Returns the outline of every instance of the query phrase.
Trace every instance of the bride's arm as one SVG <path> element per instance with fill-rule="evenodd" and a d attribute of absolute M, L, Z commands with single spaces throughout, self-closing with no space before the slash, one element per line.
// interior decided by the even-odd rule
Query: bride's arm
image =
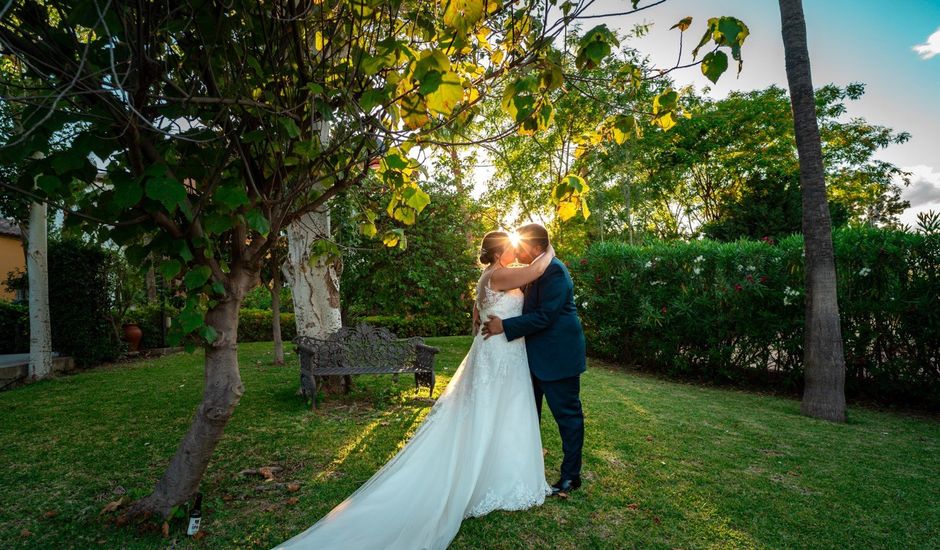
<path fill-rule="evenodd" d="M 521 287 L 539 278 L 547 268 L 555 254 L 553 247 L 550 245 L 544 254 L 537 260 L 525 267 L 508 269 L 499 269 L 493 272 L 490 279 L 490 286 L 493 290 L 502 291 Z"/>

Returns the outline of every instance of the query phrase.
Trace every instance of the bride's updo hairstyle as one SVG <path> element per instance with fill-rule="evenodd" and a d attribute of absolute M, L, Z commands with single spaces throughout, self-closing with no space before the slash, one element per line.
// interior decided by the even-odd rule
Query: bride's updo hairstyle
<path fill-rule="evenodd" d="M 500 231 L 491 231 L 484 236 L 481 245 L 479 260 L 482 264 L 487 266 L 493 264 L 497 258 L 505 249 L 509 244 L 509 236 L 506 232 Z"/>

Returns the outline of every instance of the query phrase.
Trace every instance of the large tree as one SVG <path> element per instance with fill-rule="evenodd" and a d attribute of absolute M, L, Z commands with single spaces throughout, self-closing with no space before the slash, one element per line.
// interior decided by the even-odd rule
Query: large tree
<path fill-rule="evenodd" d="M 446 0 L 432 5 L 418 0 L 324 0 L 320 2 L 159 2 L 115 3 L 96 0 L 22 1 L 4 3 L 0 31 L 0 49 L 20 63 L 2 66 L 5 84 L 29 78 L 35 83 L 1 99 L 24 106 L 23 130 L 4 140 L 0 162 L 24 163 L 13 189 L 33 194 L 66 210 L 66 221 L 125 246 L 129 260 L 140 265 L 147 256 L 163 258 L 159 271 L 166 279 L 181 278 L 186 302 L 173 326 L 174 335 L 205 346 L 204 394 L 190 426 L 153 493 L 135 503 L 132 512 L 165 514 L 195 493 L 213 451 L 244 390 L 237 364 L 238 309 L 246 293 L 259 284 L 260 268 L 283 230 L 328 208 L 330 200 L 359 185 L 383 190 L 383 206 L 395 225 L 375 236 L 391 247 L 404 242 L 404 226 L 413 223 L 430 199 L 418 185 L 417 149 L 439 141 L 440 132 L 468 123 L 480 102 L 498 88 L 511 115 L 506 127 L 482 140 L 544 129 L 552 120 L 553 102 L 562 91 L 558 57 L 577 56 L 580 66 L 597 65 L 611 50 L 612 34 L 601 24 L 585 33 L 574 52 L 558 51 L 556 38 L 584 13 L 593 2 L 566 3 L 558 9 L 549 1 Z M 725 17 L 711 21 L 702 40 L 739 56 L 743 25 Z M 310 263 L 329 261 L 336 246 L 325 238 L 311 244 Z M 376 234 L 375 209 L 354 212 L 365 234 Z M 559 209 L 582 204 L 575 184 L 555 199 Z M 669 102 L 658 107 L 659 118 L 670 117 L 676 106 Z M 64 150 L 49 149 L 54 135 L 68 142 Z M 648 8 L 636 0 L 620 15 Z M 382 159 L 372 177 L 368 165 L 376 158 Z M 37 151 L 48 155 L 42 162 L 31 160 Z"/>
<path fill-rule="evenodd" d="M 837 282 L 821 140 L 816 114 L 816 104 L 812 82 L 804 15 L 801 0 L 779 0 L 788 80 L 799 160 L 802 195 L 802 213 L 805 256 L 806 314 L 804 345 L 805 386 L 801 409 L 804 414 L 841 423 L 845 420 L 845 396 L 844 391 L 845 369 L 837 291 Z"/>

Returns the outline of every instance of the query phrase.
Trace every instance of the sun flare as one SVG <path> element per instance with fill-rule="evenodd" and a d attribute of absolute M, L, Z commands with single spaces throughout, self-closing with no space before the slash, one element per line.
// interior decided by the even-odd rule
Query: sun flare
<path fill-rule="evenodd" d="M 521 241 L 521 237 L 515 232 L 510 232 L 509 235 L 509 239 L 511 244 L 515 249 L 519 245 Z"/>

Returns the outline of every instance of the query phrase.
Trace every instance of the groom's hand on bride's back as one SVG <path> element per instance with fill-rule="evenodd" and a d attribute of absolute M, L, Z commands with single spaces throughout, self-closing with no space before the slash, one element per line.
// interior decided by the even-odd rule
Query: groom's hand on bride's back
<path fill-rule="evenodd" d="M 503 333 L 502 318 L 491 315 L 488 316 L 488 320 L 483 323 L 483 329 L 484 339 L 488 339 L 489 337 Z"/>

